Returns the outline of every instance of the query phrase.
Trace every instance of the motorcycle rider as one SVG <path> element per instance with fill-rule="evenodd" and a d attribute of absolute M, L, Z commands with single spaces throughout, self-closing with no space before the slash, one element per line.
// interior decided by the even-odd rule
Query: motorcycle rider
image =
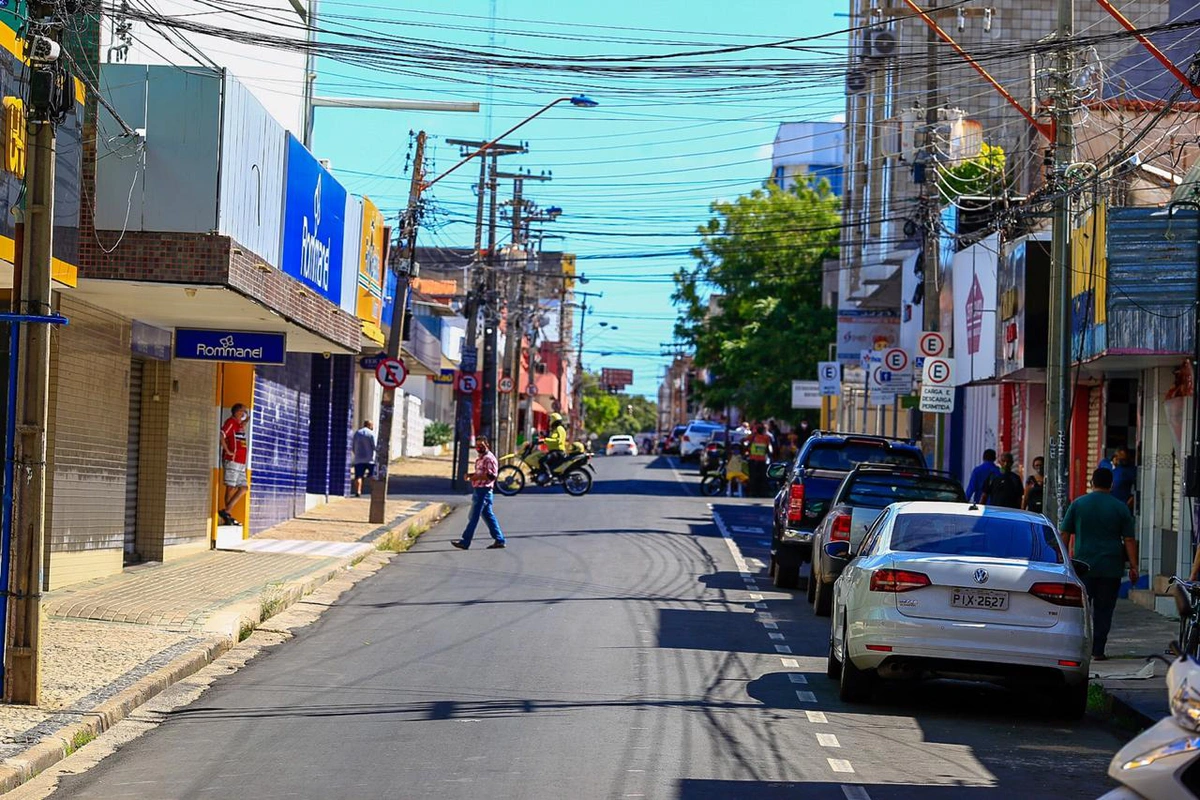
<path fill-rule="evenodd" d="M 550 426 L 549 432 L 542 437 L 541 442 L 545 447 L 547 451 L 539 466 L 539 483 L 545 480 L 549 480 L 554 470 L 564 462 L 567 443 L 567 432 L 562 415 L 556 412 L 551 414 L 549 418 Z"/>

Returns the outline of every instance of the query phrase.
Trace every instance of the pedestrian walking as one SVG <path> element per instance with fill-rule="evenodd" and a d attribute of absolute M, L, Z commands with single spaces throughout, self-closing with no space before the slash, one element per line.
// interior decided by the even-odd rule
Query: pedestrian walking
<path fill-rule="evenodd" d="M 1083 578 L 1093 615 L 1093 659 L 1106 661 L 1105 648 L 1127 558 L 1130 583 L 1136 586 L 1138 579 L 1138 549 L 1134 531 L 1134 519 L 1127 505 L 1111 495 L 1113 475 L 1109 469 L 1097 468 L 1092 475 L 1092 491 L 1070 503 L 1060 527 L 1071 558 L 1086 562 L 1090 567 Z"/>
<path fill-rule="evenodd" d="M 758 423 L 755 427 L 755 433 L 747 439 L 749 480 L 750 496 L 755 497 L 763 497 L 766 493 L 766 476 L 768 463 L 773 451 L 772 441 L 764 424 Z"/>
<path fill-rule="evenodd" d="M 218 513 L 222 523 L 228 525 L 242 524 L 232 516 L 231 510 L 248 491 L 247 466 L 248 448 L 247 444 L 246 421 L 250 415 L 244 404 L 236 403 L 231 407 L 230 416 L 222 425 L 220 431 L 220 441 L 222 456 L 222 471 L 224 487 L 224 503 Z"/>
<path fill-rule="evenodd" d="M 994 449 L 988 448 L 983 452 L 982 461 L 972 472 L 966 490 L 967 501 L 974 503 L 981 500 L 985 484 L 992 475 L 998 473 L 1000 469 L 995 465 L 996 453 Z"/>
<path fill-rule="evenodd" d="M 452 546 L 462 550 L 468 550 L 481 516 L 495 542 L 486 549 L 502 549 L 506 547 L 506 541 L 494 512 L 493 505 L 493 489 L 498 470 L 498 461 L 490 449 L 490 442 L 484 436 L 476 439 L 476 451 L 478 455 L 473 472 L 466 476 L 472 482 L 473 492 L 472 507 L 467 525 L 460 539 L 452 542 Z"/>
<path fill-rule="evenodd" d="M 1042 513 L 1044 505 L 1044 460 L 1043 456 L 1037 456 L 1032 463 L 1034 472 L 1026 480 L 1024 497 L 1022 503 L 1022 508 L 1035 513 Z"/>
<path fill-rule="evenodd" d="M 987 505 L 1015 508 L 1020 508 L 1024 497 L 1024 489 L 1020 476 L 1013 470 L 1014 460 L 1013 453 L 1006 452 L 1000 456 L 999 465 L 999 472 L 990 476 L 985 483 L 982 495 L 982 502 Z"/>
<path fill-rule="evenodd" d="M 368 493 L 370 489 L 370 481 L 374 476 L 377 440 L 371 419 L 364 419 L 361 428 L 356 431 L 352 439 L 353 477 L 352 496 L 357 497 L 361 496 L 364 479 L 368 480 Z"/>
<path fill-rule="evenodd" d="M 1134 492 L 1136 484 L 1137 472 L 1132 456 L 1127 448 L 1121 446 L 1115 453 L 1112 460 L 1113 485 L 1111 493 L 1113 497 L 1124 503 L 1132 510 L 1134 506 Z"/>

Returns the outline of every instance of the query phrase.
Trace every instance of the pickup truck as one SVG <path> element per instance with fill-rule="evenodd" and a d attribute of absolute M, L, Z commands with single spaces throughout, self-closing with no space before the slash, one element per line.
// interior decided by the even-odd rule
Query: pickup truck
<path fill-rule="evenodd" d="M 965 491 L 957 479 L 945 473 L 880 464 L 859 464 L 847 475 L 838 488 L 824 519 L 814 532 L 812 566 L 809 582 L 808 598 L 817 616 L 830 616 L 833 585 L 840 573 L 839 565 L 824 552 L 825 544 L 836 541 L 848 541 L 851 554 L 858 550 L 867 530 L 890 503 L 916 500 L 939 502 L 966 502 Z"/>
<path fill-rule="evenodd" d="M 921 449 L 909 441 L 864 434 L 819 432 L 811 434 L 792 463 L 779 462 L 770 466 L 768 476 L 781 482 L 781 488 L 775 497 L 770 569 L 774 585 L 781 588 L 793 588 L 797 586 L 802 565 L 811 559 L 814 531 L 824 518 L 839 486 L 848 473 L 861 463 L 877 463 L 922 470 L 927 467 Z"/>

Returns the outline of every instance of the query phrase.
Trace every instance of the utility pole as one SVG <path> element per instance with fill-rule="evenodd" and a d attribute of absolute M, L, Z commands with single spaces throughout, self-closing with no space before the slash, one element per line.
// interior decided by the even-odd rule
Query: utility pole
<path fill-rule="evenodd" d="M 1074 25 L 1073 0 L 1057 0 L 1057 53 L 1055 70 L 1053 175 L 1049 181 L 1054 195 L 1052 223 L 1052 255 L 1050 267 L 1050 305 L 1047 354 L 1046 485 L 1044 514 L 1056 525 L 1060 522 L 1067 504 L 1071 401 L 1069 376 L 1071 367 L 1070 322 L 1071 317 L 1070 278 L 1071 258 L 1070 199 L 1067 193 L 1066 172 L 1073 159 L 1072 92 L 1071 70 L 1073 61 L 1071 49 Z"/>
<path fill-rule="evenodd" d="M 397 280 L 391 315 L 386 355 L 391 358 L 399 358 L 410 282 L 416 275 L 416 241 L 419 224 L 421 194 L 424 186 L 424 157 L 427 135 L 422 130 L 417 136 L 408 204 L 402 224 L 406 250 L 401 251 L 397 269 Z M 382 524 L 385 518 L 390 451 L 395 405 L 395 388 L 385 387 L 382 395 L 377 436 L 376 475 L 372 482 L 369 521 L 374 524 Z"/>
<path fill-rule="evenodd" d="M 587 298 L 592 297 L 602 298 L 604 294 L 582 291 L 574 292 L 582 298 L 580 307 L 581 311 L 579 327 L 579 339 L 576 366 L 575 384 L 573 388 L 574 399 L 573 404 L 574 410 L 572 427 L 576 429 L 576 434 L 571 437 L 575 439 L 582 439 L 585 433 L 584 426 L 583 391 L 583 363 L 584 331 L 588 309 Z"/>
<path fill-rule="evenodd" d="M 489 200 L 488 249 L 486 265 L 484 311 L 484 330 L 480 435 L 494 442 L 496 423 L 497 361 L 499 311 L 497 266 L 496 261 L 497 226 L 498 158 L 492 152 L 489 176 Z"/>
<path fill-rule="evenodd" d="M 483 241 L 485 202 L 488 183 L 488 158 L 480 157 L 480 168 L 477 189 L 477 201 L 474 246 L 474 268 L 468 279 L 467 295 L 464 310 L 467 323 L 460 369 L 462 373 L 472 374 L 478 369 L 478 319 L 481 306 L 480 298 L 483 288 L 479 279 L 478 265 L 484 261 Z M 454 453 L 455 468 L 453 472 L 452 487 L 457 489 L 469 469 L 470 459 L 470 441 L 472 433 L 474 414 L 474 396 L 459 392 L 456 387 L 456 401 Z M 526 153 L 528 148 L 523 145 L 492 144 L 486 149 L 495 156 Z M 489 142 L 448 139 L 447 144 L 475 151 L 488 146 Z"/>

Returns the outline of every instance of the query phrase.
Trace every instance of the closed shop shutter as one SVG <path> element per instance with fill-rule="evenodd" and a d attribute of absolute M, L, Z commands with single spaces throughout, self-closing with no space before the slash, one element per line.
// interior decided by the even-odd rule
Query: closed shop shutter
<path fill-rule="evenodd" d="M 1103 437 L 1102 419 L 1103 399 L 1103 386 L 1090 387 L 1088 398 L 1088 426 L 1087 465 L 1086 474 L 1090 481 L 1090 475 L 1099 466 Z"/>
<path fill-rule="evenodd" d="M 131 359 L 126 474 L 125 520 L 124 531 L 124 549 L 126 560 L 130 560 L 136 555 L 136 543 L 138 496 L 138 485 L 143 375 L 145 362 L 140 359 Z"/>

